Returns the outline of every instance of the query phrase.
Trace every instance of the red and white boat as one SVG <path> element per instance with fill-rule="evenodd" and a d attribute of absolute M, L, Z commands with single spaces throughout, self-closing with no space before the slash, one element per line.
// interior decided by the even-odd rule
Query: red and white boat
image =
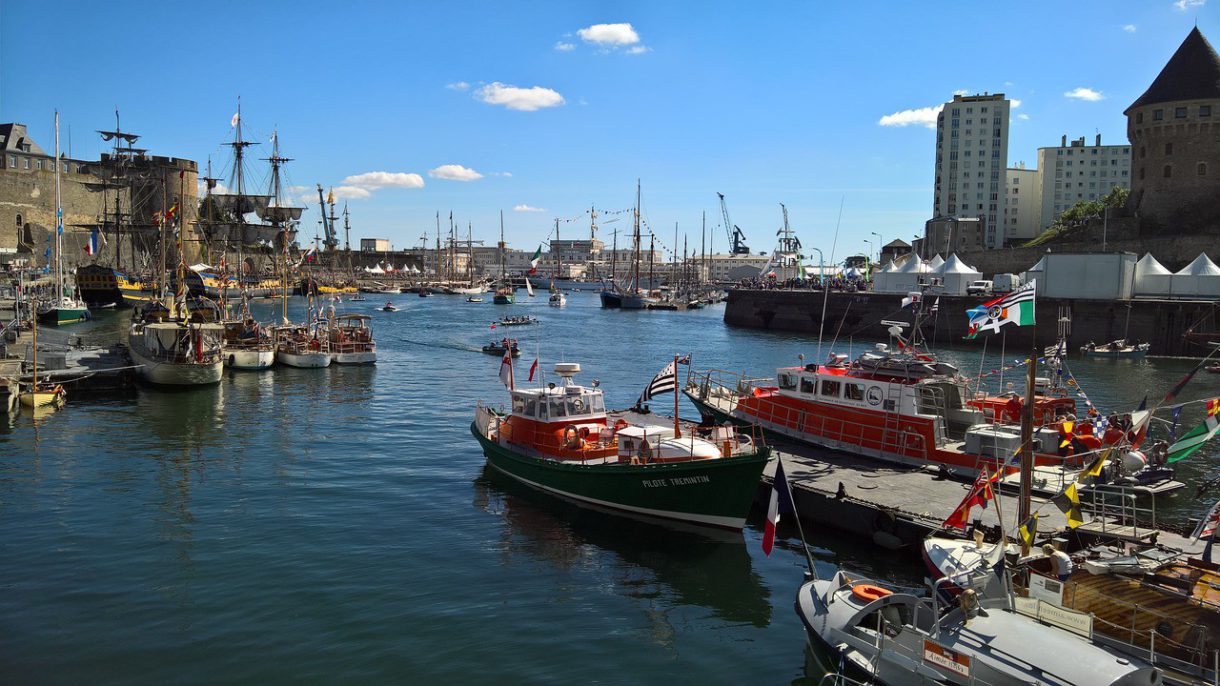
<path fill-rule="evenodd" d="M 727 372 L 692 373 L 684 390 L 708 422 L 755 425 L 772 434 L 863 456 L 915 466 L 943 465 L 971 475 L 985 465 L 1007 465 L 1014 471 L 1021 442 L 1019 421 L 1024 398 L 1012 392 L 993 396 L 972 390 L 972 383 L 956 367 L 910 345 L 897 334 L 893 345 L 881 344 L 850 362 L 845 355 L 832 355 L 826 363 L 779 368 L 774 379 L 752 380 Z M 1052 388 L 1049 379 L 1039 379 L 1035 387 L 1033 440 L 1036 465 L 1071 468 L 1090 458 L 1062 454 L 1060 447 L 1066 437 L 1076 453 L 1102 447 L 1103 437 L 1093 437 L 1089 421 L 1075 422 L 1076 401 L 1070 390 Z M 1116 437 L 1108 435 L 1103 440 L 1116 441 Z M 1133 417 L 1138 428 L 1142 417 Z"/>

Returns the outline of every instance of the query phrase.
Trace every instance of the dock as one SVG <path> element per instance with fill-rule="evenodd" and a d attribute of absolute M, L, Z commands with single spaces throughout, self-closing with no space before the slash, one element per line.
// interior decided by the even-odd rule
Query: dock
<path fill-rule="evenodd" d="M 968 481 L 942 477 L 934 467 L 907 467 L 789 441 L 768 440 L 783 465 L 800 518 L 812 527 L 829 527 L 870 540 L 881 547 L 894 550 L 916 547 L 930 534 L 941 531 L 943 522 L 965 497 L 972 483 Z M 1081 503 L 1086 523 L 1074 530 L 1073 535 L 1113 538 L 1146 543 L 1154 542 L 1194 554 L 1200 553 L 1205 545 L 1158 524 L 1154 518 L 1135 527 L 1117 516 L 1118 507 L 1106 504 L 1097 494 L 1081 493 Z M 1002 516 L 1005 530 L 1014 531 L 1019 502 L 1015 494 L 997 489 L 997 503 L 970 511 L 970 520 L 984 527 L 997 527 Z M 1033 495 L 1030 510 L 1039 514 L 1038 537 L 1066 530 L 1067 518 L 1047 496 Z M 772 461 L 766 468 L 756 497 L 764 510 L 769 500 L 777 461 Z M 1139 501 L 1141 509 L 1154 505 L 1155 496 L 1145 496 Z"/>

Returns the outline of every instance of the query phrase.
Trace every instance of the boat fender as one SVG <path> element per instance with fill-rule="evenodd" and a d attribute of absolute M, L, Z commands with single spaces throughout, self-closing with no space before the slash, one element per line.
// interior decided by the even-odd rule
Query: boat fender
<path fill-rule="evenodd" d="M 857 584 L 852 586 L 852 595 L 859 600 L 866 603 L 870 603 L 890 595 L 892 595 L 892 591 L 870 584 Z"/>

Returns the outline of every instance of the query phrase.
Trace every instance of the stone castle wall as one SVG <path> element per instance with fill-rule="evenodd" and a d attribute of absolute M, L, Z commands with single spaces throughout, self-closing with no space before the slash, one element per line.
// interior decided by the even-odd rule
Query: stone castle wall
<path fill-rule="evenodd" d="M 1220 217 L 1220 100 L 1186 100 L 1149 104 L 1128 111 L 1128 136 L 1132 146 L 1132 191 L 1131 206 L 1144 220 L 1145 234 L 1156 235 L 1182 230 L 1196 231 Z"/>

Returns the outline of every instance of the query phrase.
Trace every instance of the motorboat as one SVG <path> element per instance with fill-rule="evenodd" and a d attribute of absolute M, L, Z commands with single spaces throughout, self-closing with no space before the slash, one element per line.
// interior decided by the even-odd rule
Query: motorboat
<path fill-rule="evenodd" d="M 1150 343 L 1130 343 L 1123 339 L 1119 339 L 1111 342 L 1098 345 L 1091 342 L 1081 348 L 1082 355 L 1086 357 L 1125 359 L 1145 358 L 1150 347 Z"/>
<path fill-rule="evenodd" d="M 582 386 L 572 382 L 581 365 L 574 363 L 556 363 L 554 373 L 563 381 L 530 388 L 517 388 L 510 383 L 511 411 L 503 413 L 479 403 L 471 428 L 491 467 L 530 487 L 588 505 L 637 514 L 737 530 L 743 526 L 771 450 L 734 427 L 710 427 L 697 436 L 693 426 L 682 433 L 676 417 L 673 426 L 633 423 L 626 413 L 607 412 L 599 385 Z"/>
<path fill-rule="evenodd" d="M 236 370 L 262 370 L 269 369 L 275 364 L 275 345 L 270 332 L 262 325 L 247 316 L 237 320 L 224 322 L 224 365 Z"/>
<path fill-rule="evenodd" d="M 520 357 L 521 354 L 516 340 L 506 338 L 499 341 L 493 341 L 483 347 L 482 350 L 485 354 L 502 356 L 511 349 L 512 357 Z"/>
<path fill-rule="evenodd" d="M 471 303 L 481 303 L 485 302 L 484 298 L 477 296 L 471 296 L 466 298 L 466 302 Z"/>
<path fill-rule="evenodd" d="M 380 308 L 382 311 L 389 312 L 396 312 L 400 309 L 388 300 L 385 305 Z"/>
<path fill-rule="evenodd" d="M 372 318 L 366 314 L 339 314 L 333 318 L 328 333 L 330 350 L 334 364 L 374 364 L 377 358 L 376 346 L 371 329 Z"/>
<path fill-rule="evenodd" d="M 1012 686 L 1035 684 L 1065 686 L 1157 686 L 1163 683 L 1160 671 L 1137 658 L 1092 643 L 1093 617 L 1060 608 L 1052 612 L 1041 600 L 1002 594 L 997 597 L 980 595 L 972 591 L 960 595 L 958 601 L 945 605 L 939 590 L 950 581 L 943 578 L 932 584 L 930 598 L 902 590 L 894 591 L 880 584 L 839 570 L 829 580 L 809 579 L 797 591 L 796 608 L 810 642 L 823 644 L 849 668 L 866 676 L 870 682 L 890 686 L 922 686 L 933 684 Z"/>
<path fill-rule="evenodd" d="M 557 291 L 553 291 L 548 298 L 548 304 L 553 307 L 562 307 L 566 306 L 567 300 L 565 295 L 561 292 Z"/>
<path fill-rule="evenodd" d="M 281 364 L 297 368 L 323 368 L 329 366 L 333 359 L 329 346 L 329 339 L 323 332 L 321 336 L 317 330 L 306 326 L 290 325 L 276 328 L 274 332 L 276 361 Z"/>

